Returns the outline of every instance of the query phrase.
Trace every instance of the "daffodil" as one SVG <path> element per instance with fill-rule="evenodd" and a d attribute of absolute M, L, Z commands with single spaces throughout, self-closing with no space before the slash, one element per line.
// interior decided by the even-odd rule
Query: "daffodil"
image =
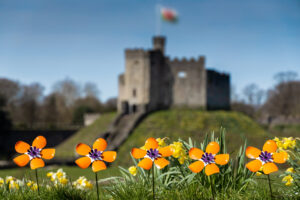
<path fill-rule="evenodd" d="M 0 177 L 0 186 L 1 188 L 4 184 L 4 179 Z"/>
<path fill-rule="evenodd" d="M 172 142 L 174 143 L 170 145 L 171 149 L 173 153 L 172 156 L 175 158 L 177 158 L 180 164 L 183 164 L 188 158 L 187 154 L 184 148 L 183 149 L 183 144 L 180 142 Z"/>
<path fill-rule="evenodd" d="M 130 166 L 132 167 L 128 167 L 130 168 L 128 169 L 130 173 L 134 176 L 136 176 L 137 172 L 137 168 L 134 166 Z"/>
<path fill-rule="evenodd" d="M 167 138 L 160 139 L 162 138 L 156 138 L 156 142 L 157 141 L 159 146 L 162 147 L 166 146 L 165 139 Z"/>
<path fill-rule="evenodd" d="M 76 181 L 75 181 L 71 184 L 76 188 L 82 190 L 87 189 L 91 189 L 93 186 L 91 182 L 87 180 L 84 176 L 79 177 Z"/>
<path fill-rule="evenodd" d="M 263 174 L 260 172 L 256 172 L 256 176 L 261 176 Z"/>
<path fill-rule="evenodd" d="M 293 182 L 294 180 L 292 176 L 290 175 L 285 176 L 282 180 L 285 184 L 286 186 L 290 186 Z"/>
<path fill-rule="evenodd" d="M 294 168 L 291 167 L 287 169 L 286 172 L 291 173 L 295 173 L 295 172 Z"/>

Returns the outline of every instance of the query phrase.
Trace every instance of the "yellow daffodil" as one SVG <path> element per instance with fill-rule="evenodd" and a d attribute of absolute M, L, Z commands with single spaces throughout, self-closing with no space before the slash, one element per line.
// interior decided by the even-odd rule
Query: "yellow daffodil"
<path fill-rule="evenodd" d="M 180 142 L 173 142 L 170 146 L 173 153 L 172 157 L 177 158 L 180 164 L 183 164 L 188 158 L 187 154 L 184 148 L 183 149 L 183 144 Z"/>
<path fill-rule="evenodd" d="M 292 176 L 290 175 L 286 176 L 281 180 L 286 184 L 284 185 L 288 186 L 292 185 L 292 184 L 294 180 Z"/>
<path fill-rule="evenodd" d="M 16 179 L 15 178 L 11 176 L 7 176 L 6 178 L 6 182 L 5 180 L 6 184 L 7 184 L 12 181 Z"/>
<path fill-rule="evenodd" d="M 167 138 L 160 139 L 162 138 L 156 138 L 156 142 L 157 141 L 159 146 L 162 147 L 167 146 L 165 142 L 165 139 Z"/>
<path fill-rule="evenodd" d="M 91 189 L 93 186 L 91 182 L 87 180 L 84 176 L 82 176 L 77 179 L 77 180 L 72 183 L 72 185 L 78 189 L 84 190 L 85 189 Z"/>
<path fill-rule="evenodd" d="M 30 189 L 33 191 L 36 191 L 38 188 L 37 184 L 35 182 Z"/>
<path fill-rule="evenodd" d="M 130 173 L 134 176 L 136 176 L 137 172 L 137 168 L 134 166 L 132 166 L 128 169 Z"/>
<path fill-rule="evenodd" d="M 291 167 L 287 169 L 286 172 L 291 173 L 295 173 L 295 170 Z"/>
<path fill-rule="evenodd" d="M 1 188 L 4 184 L 4 179 L 0 177 L 0 186 Z"/>
<path fill-rule="evenodd" d="M 256 172 L 256 176 L 261 176 L 263 174 L 260 172 Z"/>

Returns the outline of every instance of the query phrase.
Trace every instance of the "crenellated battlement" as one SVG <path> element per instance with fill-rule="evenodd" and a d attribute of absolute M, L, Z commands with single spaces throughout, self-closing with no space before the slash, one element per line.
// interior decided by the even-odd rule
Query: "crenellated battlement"
<path fill-rule="evenodd" d="M 132 49 L 125 49 L 125 56 L 128 57 L 132 57 L 143 56 L 148 55 L 148 50 L 147 50 L 140 48 L 136 48 Z"/>
<path fill-rule="evenodd" d="M 170 57 L 166 57 L 166 62 L 168 62 L 168 63 L 177 65 L 179 64 L 183 65 L 190 64 L 194 64 L 198 63 L 202 65 L 205 61 L 205 57 L 203 56 L 199 56 L 197 59 L 192 57 L 193 58 L 187 58 L 185 57 L 181 58 L 175 57 L 174 59 L 170 59 Z"/>

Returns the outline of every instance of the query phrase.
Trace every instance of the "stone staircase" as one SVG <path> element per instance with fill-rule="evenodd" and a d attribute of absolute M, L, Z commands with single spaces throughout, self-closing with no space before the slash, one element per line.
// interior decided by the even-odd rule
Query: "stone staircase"
<path fill-rule="evenodd" d="M 137 113 L 127 114 L 126 115 L 122 114 L 118 115 L 115 119 L 110 125 L 106 133 L 101 134 L 100 137 L 105 138 L 107 141 L 108 145 L 107 150 L 117 150 L 120 145 L 125 142 L 128 137 L 134 129 L 141 121 L 147 114 L 148 113 L 142 112 L 135 112 Z"/>

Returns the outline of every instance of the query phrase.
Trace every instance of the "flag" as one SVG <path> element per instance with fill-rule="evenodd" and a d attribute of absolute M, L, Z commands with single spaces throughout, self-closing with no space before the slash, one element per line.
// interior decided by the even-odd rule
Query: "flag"
<path fill-rule="evenodd" d="M 177 12 L 173 9 L 165 8 L 161 8 L 161 16 L 163 20 L 169 22 L 174 23 L 178 21 L 178 16 Z"/>

